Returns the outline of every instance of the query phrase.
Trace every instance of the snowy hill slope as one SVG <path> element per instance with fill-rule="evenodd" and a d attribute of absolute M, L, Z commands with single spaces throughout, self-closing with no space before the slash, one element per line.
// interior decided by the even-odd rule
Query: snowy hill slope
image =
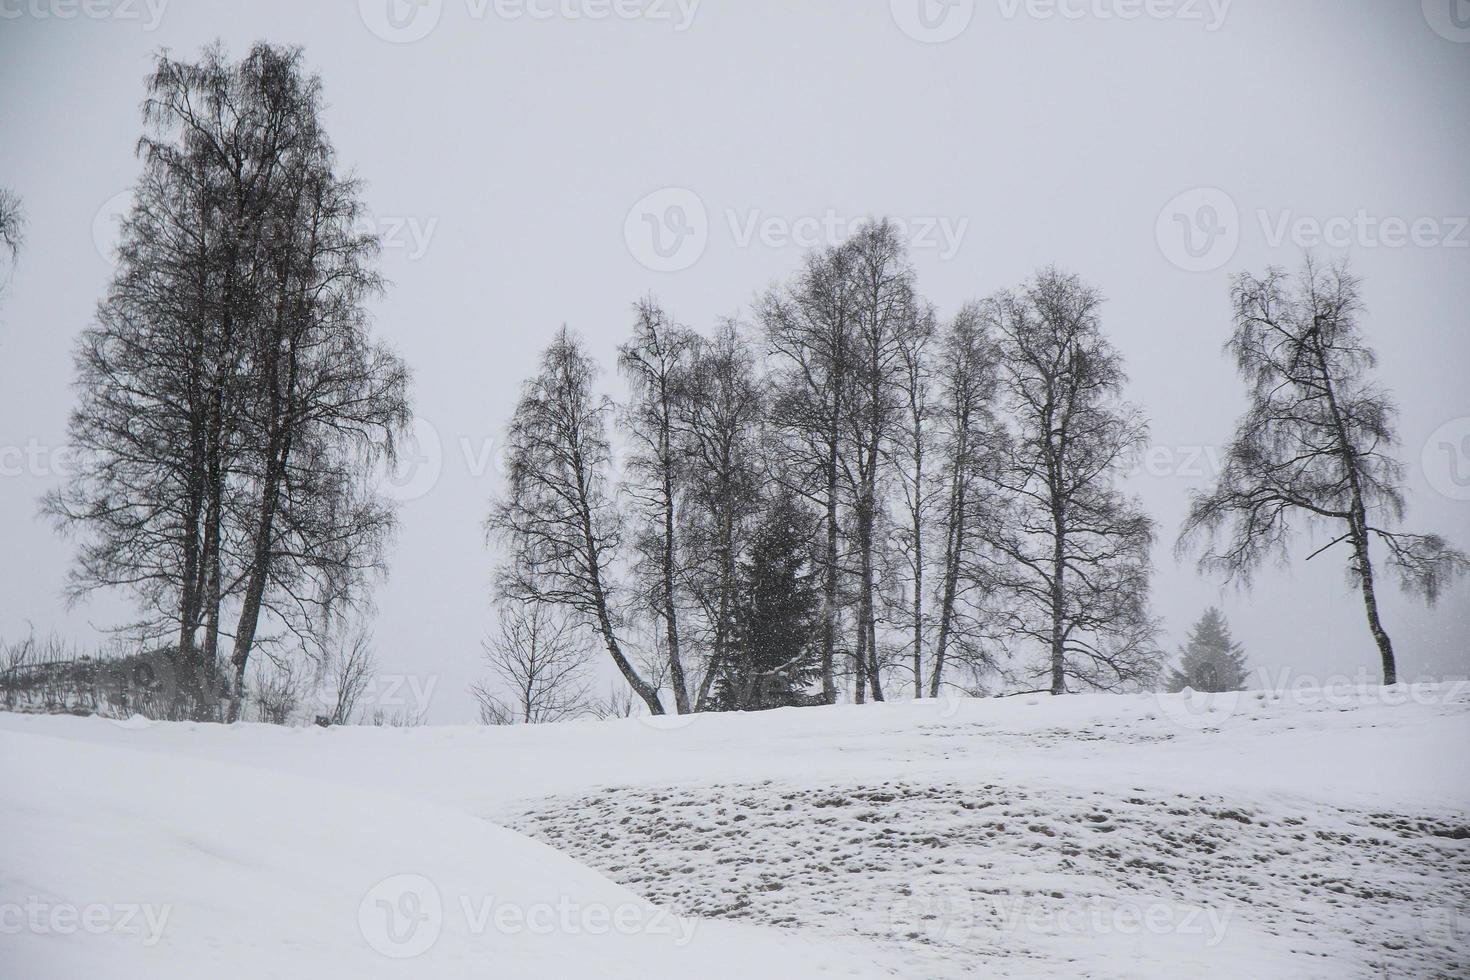
<path fill-rule="evenodd" d="M 8 787 L 27 787 L 0 800 L 0 905 L 39 893 L 113 903 L 160 895 L 174 907 L 161 942 L 116 961 L 170 976 L 227 975 L 465 976 L 493 961 L 506 976 L 615 975 L 609 962 L 626 963 L 628 975 L 671 976 L 696 961 L 701 975 L 823 976 L 879 971 L 911 977 L 1006 975 L 1466 976 L 1470 961 L 1470 687 L 1446 685 L 1382 691 L 1314 691 L 1219 698 L 1086 696 L 937 701 L 525 728 L 333 729 L 197 726 L 0 715 L 0 760 Z M 492 894 L 517 907 L 545 905 L 568 893 L 584 904 L 639 909 L 626 936 L 555 927 L 548 937 L 484 929 L 483 902 L 464 908 L 452 898 Z M 373 947 L 374 915 L 422 913 L 422 888 L 377 884 L 405 873 L 428 879 L 443 903 L 441 936 L 424 955 L 395 961 Z M 37 962 L 81 962 L 119 939 L 49 935 L 4 943 Z M 655 935 L 644 898 L 697 919 L 694 941 L 679 947 L 674 925 Z M 536 837 L 623 887 L 494 824 Z M 277 969 L 218 972 L 245 957 Z M 392 934 L 376 943 L 402 954 Z"/>
<path fill-rule="evenodd" d="M 478 818 L 395 796 L 241 767 L 11 732 L 0 738 L 0 772 L 6 788 L 0 814 L 0 976 L 25 980 L 107 978 L 455 978 L 516 977 L 739 978 L 792 968 L 811 976 L 876 976 L 834 942 L 815 943 L 802 936 L 728 923 L 679 919 L 545 847 Z"/>

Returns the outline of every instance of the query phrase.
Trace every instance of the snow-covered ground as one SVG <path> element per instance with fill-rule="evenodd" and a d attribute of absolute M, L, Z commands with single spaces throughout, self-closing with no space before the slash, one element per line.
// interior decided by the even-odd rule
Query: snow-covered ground
<path fill-rule="evenodd" d="M 0 715 L 0 977 L 591 977 L 1049 976 L 1453 977 L 1470 972 L 1470 686 L 1226 696 L 1085 696 L 936 701 L 521 728 L 295 729 Z"/>

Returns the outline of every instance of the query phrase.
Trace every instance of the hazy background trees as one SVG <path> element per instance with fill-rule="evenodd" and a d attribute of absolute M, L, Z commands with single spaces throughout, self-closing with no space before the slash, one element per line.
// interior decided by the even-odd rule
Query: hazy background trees
<path fill-rule="evenodd" d="M 672 689 L 676 710 L 741 709 L 820 701 L 882 699 L 898 677 L 917 695 L 1009 689 L 1021 678 L 1042 678 L 1050 691 L 1142 689 L 1155 682 L 1161 659 L 1148 600 L 1153 523 L 1118 483 L 1148 435 L 1142 412 L 1122 400 L 1123 361 L 1102 333 L 1099 292 L 1074 275 L 1048 268 L 1018 289 L 967 305 L 943 325 L 920 293 L 900 235 L 886 220 L 866 225 L 845 242 L 811 252 L 794 279 L 765 291 L 755 306 L 760 335 L 754 342 L 734 320 L 718 324 L 708 336 L 679 323 L 650 296 L 636 304 L 631 338 L 617 352 L 628 400 L 620 407 L 597 389 L 598 366 L 564 328 L 521 397 L 506 440 L 509 478 L 489 523 L 507 549 L 496 595 L 502 601 L 563 606 L 596 632 L 633 692 L 655 713 L 663 711 L 658 688 Z M 616 453 L 608 431 L 615 417 L 627 442 Z M 627 462 L 621 482 L 613 479 L 619 454 Z"/>

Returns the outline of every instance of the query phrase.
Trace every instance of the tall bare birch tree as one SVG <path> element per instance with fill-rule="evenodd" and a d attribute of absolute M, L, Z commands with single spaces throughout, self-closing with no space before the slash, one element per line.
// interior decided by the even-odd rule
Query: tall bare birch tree
<path fill-rule="evenodd" d="M 707 704 L 713 682 L 724 668 L 729 653 L 738 586 L 737 566 L 760 510 L 763 486 L 771 477 L 764 456 L 764 428 L 768 401 L 751 347 L 734 322 L 725 321 L 710 339 L 697 338 L 684 379 L 678 423 L 682 462 L 680 478 L 686 493 L 682 544 L 686 556 L 683 563 L 691 591 L 705 623 L 708 651 L 694 703 L 697 711 Z"/>
<path fill-rule="evenodd" d="M 503 600 L 544 603 L 574 612 L 595 629 L 613 662 L 632 690 L 655 716 L 666 713 L 656 689 L 639 674 L 621 644 L 613 574 L 623 543 L 623 522 L 609 485 L 612 457 L 606 429 L 614 409 L 610 400 L 594 391 L 597 366 L 564 326 L 542 355 L 540 371 L 525 383 L 506 435 L 506 485 L 486 525 L 506 549 L 506 559 L 498 579 L 498 590 Z"/>
<path fill-rule="evenodd" d="M 79 402 L 70 427 L 81 461 L 74 479 L 44 503 L 57 522 L 83 539 L 73 584 L 76 591 L 123 585 L 144 601 L 146 634 L 172 623 L 182 661 L 211 677 L 225 630 L 223 607 L 239 602 L 233 635 L 232 717 L 238 716 L 247 665 L 262 612 L 298 633 L 331 620 L 325 613 L 360 599 L 369 574 L 379 569 L 393 513 L 364 486 L 363 475 L 407 421 L 407 371 L 397 357 L 370 339 L 363 301 L 377 289 L 375 241 L 359 232 L 358 185 L 336 175 L 332 149 L 320 125 L 321 85 L 305 71 L 300 50 L 258 44 L 238 63 L 213 46 L 196 63 L 159 56 L 144 106 L 143 169 L 123 231 L 117 273 L 94 326 L 84 334 L 76 356 Z"/>
<path fill-rule="evenodd" d="M 1114 482 L 1146 443 L 1147 425 L 1140 411 L 1120 399 L 1125 377 L 1120 356 L 1102 334 L 1098 310 L 1103 300 L 1097 290 L 1070 274 L 1046 268 L 1018 292 L 1000 294 L 991 304 L 999 332 L 1005 409 L 1014 427 L 994 479 L 1002 502 L 982 529 L 990 566 L 986 579 L 1005 598 L 1004 632 L 1013 640 L 1043 648 L 1047 657 L 1039 672 L 1055 695 L 1082 686 L 1115 691 L 1150 678 L 1158 667 L 1157 624 L 1147 611 L 1153 522 Z"/>
<path fill-rule="evenodd" d="M 820 668 L 823 700 L 829 704 L 837 700 L 834 661 L 838 641 L 839 585 L 842 574 L 841 480 L 848 401 L 851 395 L 854 336 L 857 328 L 858 302 L 853 276 L 853 250 L 835 245 L 807 254 L 801 271 L 784 287 L 770 290 L 761 300 L 758 312 L 776 365 L 771 419 L 782 440 L 791 488 L 818 508 L 823 520 L 823 544 L 820 552 L 822 591 Z"/>
<path fill-rule="evenodd" d="M 678 516 L 682 495 L 680 472 L 685 447 L 680 444 L 678 428 L 682 401 L 689 393 L 685 383 L 693 341 L 693 332 L 672 320 L 651 298 L 638 303 L 633 337 L 619 348 L 618 365 L 630 385 L 631 401 L 622 415 L 631 442 L 626 489 L 636 505 L 635 545 L 641 556 L 641 567 L 650 604 L 663 626 L 665 655 L 678 713 L 687 715 L 691 707 L 683 660 L 679 615 L 679 570 Z"/>
<path fill-rule="evenodd" d="M 926 614 L 927 581 L 925 573 L 931 559 L 925 543 L 931 536 L 930 523 L 938 489 L 932 478 L 935 415 L 933 350 L 936 333 L 933 307 L 915 304 L 915 323 L 901 341 L 902 368 L 899 381 L 903 405 L 900 414 L 899 434 L 891 451 L 907 523 L 897 534 L 910 578 L 910 660 L 915 698 L 924 696 L 925 639 L 928 622 Z"/>
<path fill-rule="evenodd" d="M 877 575 L 885 557 L 878 531 L 882 515 L 892 442 L 898 436 L 905 407 L 902 382 L 913 335 L 921 318 L 914 287 L 914 275 L 902 240 L 894 224 L 885 221 L 864 226 L 843 247 L 852 253 L 851 271 L 856 309 L 851 362 L 851 395 L 846 401 L 843 421 L 848 435 L 848 451 L 842 459 L 853 512 L 853 530 L 858 568 L 857 700 L 864 700 L 864 680 L 875 701 L 883 698 L 877 624 Z"/>
<path fill-rule="evenodd" d="M 991 479 L 1004 442 L 994 411 L 998 390 L 998 357 L 991 323 L 978 303 L 969 303 L 947 324 L 940 338 L 935 368 L 936 392 L 932 409 L 942 519 L 939 527 L 942 543 L 938 566 L 936 632 L 928 688 L 929 697 L 939 697 L 946 668 L 954 658 L 974 665 L 979 657 L 971 645 L 974 630 L 967 628 L 966 605 L 979 605 L 983 585 L 972 572 L 977 566 L 976 550 L 981 538 L 976 529 L 990 524 L 995 490 Z"/>

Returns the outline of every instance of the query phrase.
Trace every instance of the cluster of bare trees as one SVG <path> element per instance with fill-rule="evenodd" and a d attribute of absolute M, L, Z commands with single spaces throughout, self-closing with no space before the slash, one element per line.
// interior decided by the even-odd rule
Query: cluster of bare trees
<path fill-rule="evenodd" d="M 619 404 L 599 390 L 599 365 L 564 327 L 525 386 L 507 432 L 507 484 L 487 522 L 505 557 L 496 582 L 503 629 L 486 647 L 496 684 L 475 689 L 486 721 L 532 722 L 631 711 L 634 698 L 653 714 L 731 707 L 938 695 L 945 689 L 1124 690 L 1152 682 L 1162 661 L 1148 599 L 1155 524 L 1118 482 L 1148 438 L 1144 414 L 1123 399 L 1124 363 L 1102 330 L 1098 290 L 1055 267 L 943 317 L 923 298 L 897 228 L 880 221 L 806 256 L 793 277 L 760 295 L 746 324 L 730 319 L 701 334 L 646 298 L 615 361 L 627 393 Z M 382 288 L 355 178 L 341 173 L 321 120 L 321 87 L 296 50 L 258 44 L 238 63 L 211 48 L 195 63 L 159 55 L 143 108 L 142 165 L 109 290 L 75 352 L 77 403 L 68 428 L 75 467 L 42 508 L 78 545 L 71 595 L 115 586 L 132 592 L 142 613 L 128 629 L 166 659 L 190 716 L 240 718 L 252 667 L 261 715 L 293 715 L 304 691 L 326 692 L 326 724 L 350 719 L 374 669 L 370 643 L 343 626 L 382 567 L 395 516 L 371 477 L 410 419 L 405 364 L 371 335 L 366 306 Z M 1470 562 L 1440 537 L 1397 529 L 1405 508 L 1391 399 L 1373 383 L 1355 278 L 1308 264 L 1300 276 L 1237 277 L 1232 353 L 1250 394 L 1216 488 L 1196 495 L 1178 547 L 1238 580 L 1285 547 L 1294 518 L 1333 528 L 1333 539 L 1308 558 L 1343 544 L 1389 684 L 1397 677 L 1392 645 L 1378 613 L 1376 547 L 1407 588 L 1432 600 Z M 592 699 L 591 644 L 601 645 L 627 685 L 610 703 Z M 13 255 L 21 240 L 19 203 L 0 188 L 0 251 Z M 283 639 L 310 651 L 310 670 L 274 652 Z"/>
<path fill-rule="evenodd" d="M 629 686 L 653 714 L 665 712 L 661 689 L 669 689 L 679 713 L 710 707 L 711 686 L 731 662 L 740 565 L 763 513 L 779 498 L 799 501 L 818 528 L 811 554 L 821 594 L 811 636 L 821 701 L 879 699 L 905 676 L 915 695 L 937 695 L 944 686 L 1037 681 L 1056 693 L 1079 688 L 1120 689 L 1152 678 L 1159 659 L 1147 599 L 1152 523 L 1115 482 L 1147 434 L 1140 412 L 1120 400 L 1123 367 L 1100 329 L 1097 292 L 1074 276 L 1048 268 L 1022 287 L 968 305 L 944 323 L 920 295 L 902 241 L 890 223 L 868 225 L 843 244 L 812 252 L 792 280 L 769 289 L 756 304 L 756 337 L 725 321 L 707 337 L 679 323 L 650 299 L 637 304 L 633 332 L 617 358 L 629 395 L 621 406 L 597 391 L 597 366 L 573 334 L 561 330 L 526 385 L 507 434 L 508 483 L 488 523 L 506 550 L 497 592 L 512 622 L 534 620 L 545 606 L 591 626 Z M 620 478 L 614 476 L 614 435 L 625 448 Z"/>
<path fill-rule="evenodd" d="M 45 498 L 44 509 L 80 542 L 70 588 L 78 596 L 102 587 L 124 587 L 137 596 L 144 614 L 132 628 L 144 638 L 172 638 L 201 716 L 214 714 L 224 696 L 229 717 L 238 717 L 253 649 L 274 633 L 320 641 L 379 568 L 394 516 L 367 476 L 409 418 L 406 368 L 398 357 L 371 338 L 364 304 L 382 285 L 374 269 L 378 242 L 362 228 L 358 183 L 340 172 L 321 120 L 321 82 L 304 71 L 299 51 L 258 44 L 238 63 L 214 47 L 193 63 L 160 56 L 149 83 L 138 150 L 143 166 L 122 231 L 114 279 L 75 355 L 77 402 L 68 430 L 78 465 L 68 483 Z M 217 660 L 228 660 L 226 691 L 211 690 Z"/>

